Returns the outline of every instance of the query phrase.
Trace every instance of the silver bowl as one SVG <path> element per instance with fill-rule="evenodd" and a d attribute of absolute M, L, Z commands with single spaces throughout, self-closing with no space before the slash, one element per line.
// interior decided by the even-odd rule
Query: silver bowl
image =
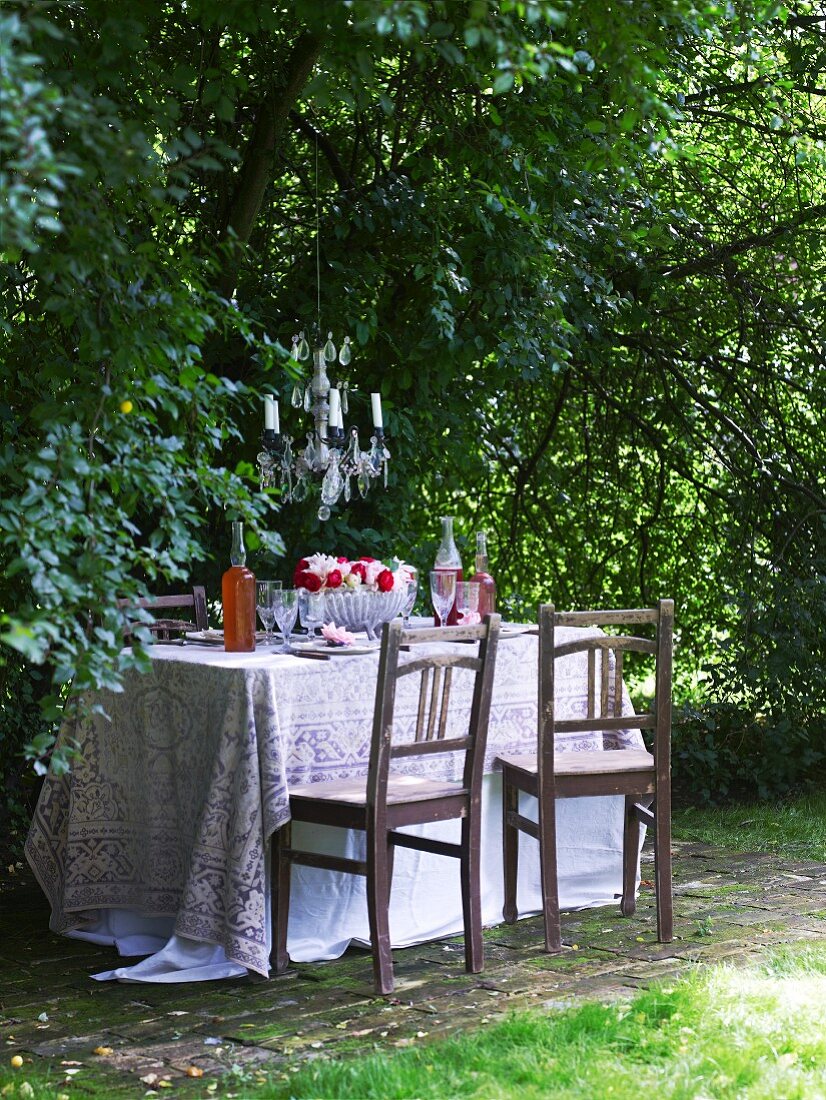
<path fill-rule="evenodd" d="M 325 623 L 333 622 L 352 632 L 365 630 L 370 641 L 376 639 L 376 628 L 385 622 L 389 621 L 402 612 L 407 594 L 405 589 L 382 592 L 357 589 L 329 590 L 325 590 Z"/>

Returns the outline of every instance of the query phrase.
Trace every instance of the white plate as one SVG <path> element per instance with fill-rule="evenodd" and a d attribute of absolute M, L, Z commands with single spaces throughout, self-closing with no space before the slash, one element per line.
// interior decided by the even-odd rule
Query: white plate
<path fill-rule="evenodd" d="M 206 630 L 186 632 L 186 638 L 191 641 L 219 643 L 223 644 L 224 638 L 224 634 L 223 630 L 211 629 Z"/>
<path fill-rule="evenodd" d="M 186 632 L 186 638 L 192 641 L 204 643 L 224 644 L 224 631 L 211 628 L 203 631 Z M 257 631 L 255 635 L 256 642 L 260 643 L 265 641 L 266 635 L 265 631 Z M 273 636 L 276 642 L 280 643 L 282 637 L 278 632 L 274 632 Z"/>
<path fill-rule="evenodd" d="M 304 642 L 293 642 L 290 647 L 297 651 L 311 651 L 330 656 L 357 655 L 372 653 L 378 651 L 380 645 L 365 643 L 342 646 L 331 646 L 324 642 L 316 642 L 306 641 Z"/>

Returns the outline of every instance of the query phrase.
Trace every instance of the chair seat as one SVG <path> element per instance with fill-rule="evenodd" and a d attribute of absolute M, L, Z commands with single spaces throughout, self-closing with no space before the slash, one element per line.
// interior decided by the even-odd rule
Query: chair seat
<path fill-rule="evenodd" d="M 461 784 L 401 774 L 389 776 L 387 801 L 389 805 L 432 800 L 461 794 L 465 791 Z M 337 780 L 321 783 L 300 785 L 290 789 L 290 798 L 345 803 L 356 806 L 366 806 L 366 776 L 350 779 Z"/>
<path fill-rule="evenodd" d="M 557 752 L 554 756 L 554 772 L 557 777 L 583 775 L 603 775 L 650 770 L 654 771 L 654 757 L 643 749 L 604 750 L 603 751 Z M 535 753 L 522 755 L 504 756 L 497 758 L 501 764 L 528 774 L 536 775 L 538 770 L 537 757 Z"/>

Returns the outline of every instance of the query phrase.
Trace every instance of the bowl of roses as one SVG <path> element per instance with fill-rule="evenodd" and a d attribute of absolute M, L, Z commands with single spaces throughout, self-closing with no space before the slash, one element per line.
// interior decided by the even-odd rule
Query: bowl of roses
<path fill-rule="evenodd" d="M 323 593 L 325 605 L 324 624 L 335 624 L 350 632 L 365 631 L 370 640 L 376 640 L 376 629 L 383 623 L 392 619 L 402 611 L 407 597 L 408 585 L 414 574 L 403 561 L 395 561 L 392 566 L 368 556 L 355 559 L 318 553 L 301 559 L 296 566 L 293 581 L 295 587 Z"/>

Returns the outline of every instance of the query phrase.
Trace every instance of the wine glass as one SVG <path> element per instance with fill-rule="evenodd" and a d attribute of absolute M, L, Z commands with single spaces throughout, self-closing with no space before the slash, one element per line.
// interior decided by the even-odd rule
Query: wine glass
<path fill-rule="evenodd" d="M 281 581 L 259 580 L 256 583 L 256 600 L 257 612 L 265 632 L 264 645 L 273 645 L 273 628 L 275 621 L 275 601 L 276 593 L 281 587 Z"/>
<path fill-rule="evenodd" d="M 430 572 L 430 583 L 431 595 L 435 613 L 440 621 L 440 626 L 444 627 L 453 605 L 456 593 L 456 579 L 457 575 L 455 570 L 436 570 Z"/>
<path fill-rule="evenodd" d="M 314 640 L 316 636 L 316 629 L 323 624 L 325 617 L 325 598 L 323 592 L 312 592 L 307 589 L 300 589 L 298 603 L 299 618 L 302 626 L 308 630 L 308 640 Z"/>
<path fill-rule="evenodd" d="M 461 581 L 456 584 L 456 608 L 462 625 L 470 625 L 480 622 L 479 608 L 480 586 L 478 582 Z"/>
<path fill-rule="evenodd" d="M 298 589 L 277 589 L 275 604 L 275 618 L 284 640 L 282 645 L 276 652 L 286 653 L 290 652 L 291 633 L 295 625 L 298 609 Z"/>
<path fill-rule="evenodd" d="M 406 596 L 402 611 L 403 619 L 403 625 L 406 630 L 410 625 L 410 617 L 417 598 L 418 590 L 418 575 L 411 569 L 411 578 L 408 582 L 406 588 Z"/>

